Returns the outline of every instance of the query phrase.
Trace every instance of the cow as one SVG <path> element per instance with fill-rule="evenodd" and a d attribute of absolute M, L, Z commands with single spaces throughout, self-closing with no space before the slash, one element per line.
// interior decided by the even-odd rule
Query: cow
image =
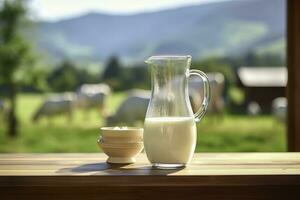
<path fill-rule="evenodd" d="M 286 122 L 287 114 L 287 105 L 288 107 L 287 98 L 285 97 L 277 97 L 279 98 L 275 98 L 272 102 L 272 113 L 275 118 L 276 119 L 283 122 Z"/>
<path fill-rule="evenodd" d="M 77 91 L 77 98 L 76 105 L 84 110 L 89 110 L 94 108 L 98 108 L 100 111 L 100 113 L 105 115 L 105 102 L 107 97 L 111 92 L 111 90 L 109 86 L 105 84 L 82 84 Z"/>
<path fill-rule="evenodd" d="M 106 121 L 108 126 L 117 125 L 134 125 L 135 122 L 140 122 L 144 121 L 149 102 L 149 101 L 151 97 L 151 92 L 147 90 L 133 89 L 135 90 L 130 90 L 127 97 L 121 104 L 118 108 L 115 114 L 108 117 L 107 117 Z M 161 94 L 156 97 L 157 102 L 158 101 L 166 101 L 167 97 Z M 177 100 L 173 101 L 172 102 L 176 104 Z"/>
<path fill-rule="evenodd" d="M 66 93 L 53 95 L 46 98 L 42 104 L 35 113 L 32 118 L 33 122 L 37 122 L 43 117 L 48 118 L 48 119 L 61 114 L 66 114 L 70 120 L 72 119 L 73 107 L 74 103 L 76 99 L 76 95 L 74 93 L 68 92 Z"/>
<path fill-rule="evenodd" d="M 255 116 L 261 113 L 262 111 L 261 107 L 257 102 L 253 101 L 251 102 L 247 105 L 247 114 L 253 116 Z"/>
<path fill-rule="evenodd" d="M 208 107 L 208 113 L 217 114 L 221 114 L 224 112 L 225 104 L 223 97 L 223 93 L 225 84 L 225 79 L 223 74 L 219 73 L 207 73 L 210 85 L 210 96 L 211 96 Z M 203 82 L 197 77 L 191 77 L 188 82 L 189 88 L 189 94 L 192 98 L 192 103 L 194 104 L 193 108 L 195 112 L 201 105 L 203 100 Z"/>
<path fill-rule="evenodd" d="M 141 90 L 131 90 L 128 94 L 127 98 L 124 100 L 118 108 L 114 115 L 108 116 L 106 119 L 106 123 L 108 126 L 117 125 L 134 125 L 134 123 L 144 121 L 148 105 L 150 99 L 150 95 L 151 95 L 149 91 Z"/>

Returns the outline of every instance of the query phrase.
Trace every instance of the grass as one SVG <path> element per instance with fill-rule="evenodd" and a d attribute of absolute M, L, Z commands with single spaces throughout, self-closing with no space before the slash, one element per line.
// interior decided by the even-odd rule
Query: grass
<path fill-rule="evenodd" d="M 42 120 L 37 124 L 31 123 L 31 117 L 42 101 L 43 95 L 35 95 L 21 94 L 18 99 L 18 114 L 20 121 L 20 125 L 19 129 L 20 133 L 19 138 L 13 139 L 6 137 L 3 121 L 0 122 L 0 152 L 100 152 L 96 142 L 99 135 L 99 129 L 103 124 L 103 118 L 95 111 L 88 113 L 80 111 L 76 111 L 73 119 L 71 122 L 62 116 L 54 119 L 50 122 L 47 120 Z M 205 116 L 203 120 L 197 125 L 198 129 L 197 152 L 228 152 L 271 151 L 286 151 L 285 130 L 284 124 L 276 122 L 271 116 L 259 116 L 255 117 L 240 115 L 226 115 L 223 117 Z M 108 112 L 113 112 L 118 106 L 125 96 L 125 93 L 116 93 L 108 99 Z"/>
<path fill-rule="evenodd" d="M 255 117 L 251 116 L 234 116 L 226 116 L 218 121 L 212 119 L 208 117 L 203 120 L 198 126 L 198 136 L 197 151 L 227 152 L 235 151 L 242 152 L 251 152 L 253 151 L 258 152 L 281 151 L 286 151 L 285 130 L 285 125 L 276 121 L 270 116 L 259 116 Z"/>

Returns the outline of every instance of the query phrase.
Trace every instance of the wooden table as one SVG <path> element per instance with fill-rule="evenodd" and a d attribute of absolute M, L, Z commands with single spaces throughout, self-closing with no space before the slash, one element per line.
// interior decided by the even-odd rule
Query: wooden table
<path fill-rule="evenodd" d="M 80 154 L 0 154 L 0 199 L 98 199 L 232 199 L 238 199 L 242 200 L 251 199 L 300 199 L 300 153 L 200 153 L 195 155 L 191 164 L 187 168 L 176 170 L 160 170 L 151 168 L 144 154 L 139 155 L 136 164 L 126 165 L 110 165 L 105 163 L 106 155 L 98 153 Z"/>

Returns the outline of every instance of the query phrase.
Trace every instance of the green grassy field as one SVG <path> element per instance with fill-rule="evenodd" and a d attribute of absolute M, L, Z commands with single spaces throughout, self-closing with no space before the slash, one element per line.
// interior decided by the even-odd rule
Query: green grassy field
<path fill-rule="evenodd" d="M 15 139 L 7 138 L 5 134 L 5 128 L 2 120 L 0 123 L 0 152 L 98 152 L 100 150 L 96 142 L 99 135 L 99 129 L 103 124 L 103 118 L 95 111 L 88 113 L 80 111 L 75 111 L 75 115 L 72 121 L 68 121 L 65 117 L 58 117 L 50 121 L 46 120 L 42 120 L 37 124 L 31 123 L 31 118 L 35 110 L 42 103 L 43 95 L 27 95 L 21 94 L 18 99 L 18 113 L 20 121 L 20 125 L 19 129 L 20 133 L 19 137 Z M 197 152 L 239 152 L 262 151 L 286 151 L 285 130 L 284 124 L 277 122 L 270 116 L 261 116 L 255 117 L 239 115 L 238 116 L 230 115 L 226 115 L 222 118 L 216 118 L 212 116 L 205 116 L 203 120 L 198 124 L 198 129 Z M 113 112 L 125 96 L 123 93 L 117 93 L 110 97 L 108 101 L 108 112 Z"/>

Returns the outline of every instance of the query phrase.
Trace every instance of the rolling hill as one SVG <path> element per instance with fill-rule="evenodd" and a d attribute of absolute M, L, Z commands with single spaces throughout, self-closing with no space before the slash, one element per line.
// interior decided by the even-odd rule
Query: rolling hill
<path fill-rule="evenodd" d="M 285 36 L 285 0 L 232 0 L 179 8 L 148 13 L 143 13 L 131 15 L 110 15 L 98 13 L 89 13 L 85 15 L 54 22 L 39 22 L 37 42 L 41 51 L 45 52 L 55 59 L 68 58 L 83 61 L 103 60 L 112 55 L 117 55 L 127 61 L 137 61 L 142 60 L 152 54 L 190 54 L 194 57 L 199 58 L 214 55 L 236 55 L 251 51 L 262 53 L 268 52 L 284 54 Z"/>

